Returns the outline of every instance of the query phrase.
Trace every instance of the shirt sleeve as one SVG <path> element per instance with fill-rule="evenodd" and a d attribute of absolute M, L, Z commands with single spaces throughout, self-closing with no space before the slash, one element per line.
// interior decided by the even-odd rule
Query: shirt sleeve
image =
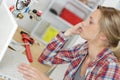
<path fill-rule="evenodd" d="M 50 64 L 48 65 L 56 64 L 69 63 L 75 56 L 77 50 L 74 48 L 76 47 L 74 47 L 70 49 L 63 49 L 63 47 L 68 40 L 69 38 L 64 36 L 63 32 L 61 32 L 58 34 L 57 35 L 46 47 L 43 51 L 38 60 L 40 62 L 44 64 Z"/>

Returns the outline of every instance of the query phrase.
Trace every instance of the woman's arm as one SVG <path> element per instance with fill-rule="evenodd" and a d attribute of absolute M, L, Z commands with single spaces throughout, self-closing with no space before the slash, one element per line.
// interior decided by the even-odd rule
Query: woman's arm
<path fill-rule="evenodd" d="M 63 49 L 63 47 L 66 43 L 68 39 L 68 37 L 70 37 L 72 35 L 80 34 L 79 33 L 80 24 L 77 24 L 77 25 L 71 28 L 70 28 L 65 32 L 61 32 L 58 34 L 57 35 L 46 47 L 39 58 L 38 61 L 42 63 L 51 65 L 52 64 L 60 64 L 68 62 L 67 63 L 69 62 L 75 57 L 77 50 L 76 51 L 77 46 L 75 47 L 73 47 L 69 49 Z"/>

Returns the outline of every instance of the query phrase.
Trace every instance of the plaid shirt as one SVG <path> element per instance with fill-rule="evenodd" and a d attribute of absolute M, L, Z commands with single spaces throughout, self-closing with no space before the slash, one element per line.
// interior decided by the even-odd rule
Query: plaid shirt
<path fill-rule="evenodd" d="M 85 58 L 88 53 L 87 54 L 88 49 L 87 42 L 86 42 L 82 44 L 76 45 L 75 47 L 68 49 L 63 49 L 64 44 L 66 43 L 68 39 L 66 38 L 62 32 L 60 32 L 53 41 L 49 43 L 42 53 L 43 54 L 39 57 L 38 61 L 44 64 L 50 64 L 48 65 L 57 64 L 70 63 L 70 64 L 65 74 L 64 79 L 65 80 L 73 80 L 76 72 L 77 72 L 78 69 L 82 62 Z M 120 66 L 117 59 L 114 55 L 110 49 L 104 49 L 104 50 L 100 52 L 97 56 L 96 60 L 95 60 L 89 64 L 85 75 L 85 80 L 120 80 Z"/>

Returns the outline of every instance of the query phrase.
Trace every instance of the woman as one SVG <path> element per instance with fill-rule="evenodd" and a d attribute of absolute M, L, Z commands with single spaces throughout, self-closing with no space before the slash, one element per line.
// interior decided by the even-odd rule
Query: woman
<path fill-rule="evenodd" d="M 117 9 L 107 7 L 103 7 L 99 6 L 97 10 L 96 10 L 91 14 L 89 18 L 82 22 L 78 24 L 64 32 L 60 32 L 52 42 L 50 42 L 44 50 L 42 54 L 39 58 L 39 62 L 43 63 L 56 64 L 70 63 L 70 64 L 65 74 L 64 79 L 65 80 L 120 80 L 120 65 L 118 62 L 118 60 L 115 55 L 120 55 L 120 51 L 117 51 L 120 49 L 117 49 L 120 39 L 120 11 L 116 10 Z M 32 78 L 35 80 L 48 80 L 50 79 L 40 72 L 36 73 L 37 69 L 36 69 L 31 66 L 26 64 L 21 64 L 23 65 L 19 66 L 19 71 L 24 74 L 24 77 L 28 80 L 29 80 Z M 69 37 L 73 35 L 79 35 L 87 41 L 85 43 L 76 45 L 76 46 L 66 50 L 62 49 L 62 48 L 69 38 Z"/>

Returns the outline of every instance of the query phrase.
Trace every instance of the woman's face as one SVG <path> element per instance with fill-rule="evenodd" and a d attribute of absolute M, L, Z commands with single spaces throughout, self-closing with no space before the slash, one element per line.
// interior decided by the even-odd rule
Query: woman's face
<path fill-rule="evenodd" d="M 78 24 L 77 25 L 77 26 L 81 26 L 80 35 L 80 36 L 86 40 L 92 40 L 96 39 L 96 37 L 98 34 L 100 29 L 99 24 L 99 22 L 98 22 L 101 16 L 101 14 L 100 10 L 97 9 L 97 10 L 92 13 L 89 18 L 88 18 L 84 21 Z"/>

